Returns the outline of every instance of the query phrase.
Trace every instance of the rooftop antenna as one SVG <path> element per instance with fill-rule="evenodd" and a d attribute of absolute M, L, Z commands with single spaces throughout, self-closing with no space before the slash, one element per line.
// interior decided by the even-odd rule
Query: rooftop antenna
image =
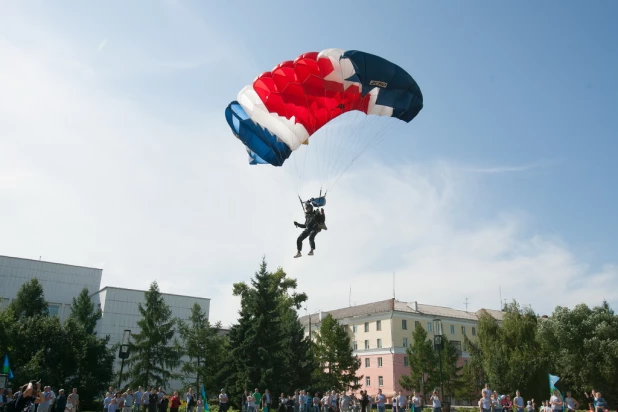
<path fill-rule="evenodd" d="M 466 311 L 467 312 L 468 312 L 468 308 L 469 302 L 468 304 L 468 299 L 466 296 L 465 300 L 464 305 L 465 303 Z"/>
<path fill-rule="evenodd" d="M 351 307 L 351 297 L 352 289 L 350 284 L 349 295 L 349 307 Z"/>
<path fill-rule="evenodd" d="M 499 310 L 502 311 L 503 308 L 502 303 L 503 301 L 501 291 L 501 286 L 499 286 L 500 302 Z"/>
<path fill-rule="evenodd" d="M 393 272 L 393 299 L 395 299 L 395 272 Z"/>

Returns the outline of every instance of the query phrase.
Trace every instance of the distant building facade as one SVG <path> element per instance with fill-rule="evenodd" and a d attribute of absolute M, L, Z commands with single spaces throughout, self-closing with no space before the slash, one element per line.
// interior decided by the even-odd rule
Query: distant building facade
<path fill-rule="evenodd" d="M 132 335 L 140 331 L 137 323 L 141 316 L 138 309 L 138 305 L 145 302 L 145 291 L 140 290 L 110 287 L 101 288 L 102 269 L 91 268 L 19 258 L 0 256 L 0 309 L 9 305 L 23 284 L 35 278 L 42 284 L 45 297 L 48 302 L 50 316 L 59 316 L 62 322 L 69 316 L 72 300 L 86 287 L 89 291 L 93 301 L 102 311 L 102 317 L 97 324 L 96 332 L 99 337 L 110 336 L 110 345 L 120 342 L 125 330 L 130 330 Z M 188 321 L 192 306 L 198 303 L 208 319 L 211 299 L 162 293 L 163 299 L 170 307 L 173 317 Z M 181 388 L 183 384 L 179 381 L 171 381 L 167 388 Z M 116 358 L 115 371 L 119 372 L 121 360 Z M 222 334 L 228 330 L 221 330 Z"/>
<path fill-rule="evenodd" d="M 15 297 L 23 284 L 35 278 L 41 283 L 49 308 L 50 315 L 58 315 L 63 322 L 69 316 L 72 299 L 78 296 L 85 287 L 92 294 L 100 289 L 102 274 L 102 269 L 92 268 L 27 259 L 0 256 L 0 309 L 6 307 Z"/>
<path fill-rule="evenodd" d="M 434 340 L 434 319 L 440 319 L 442 323 L 443 335 L 457 346 L 459 354 L 458 366 L 462 366 L 470 356 L 465 345 L 464 334 L 472 341 L 476 341 L 478 321 L 481 312 L 485 311 L 498 320 L 502 320 L 503 312 L 487 309 L 482 309 L 476 312 L 470 312 L 443 307 L 421 304 L 417 302 L 404 302 L 390 299 L 381 301 L 303 316 L 299 319 L 305 327 L 305 337 L 310 331 L 314 340 L 324 318 L 330 313 L 340 324 L 345 325 L 352 340 L 354 353 L 362 360 L 358 375 L 362 375 L 361 388 L 374 397 L 380 388 L 386 396 L 390 397 L 401 389 L 404 394 L 410 394 L 398 383 L 401 377 L 410 373 L 410 369 L 406 352 L 407 347 L 412 345 L 412 334 L 418 323 L 428 332 L 428 338 Z"/>

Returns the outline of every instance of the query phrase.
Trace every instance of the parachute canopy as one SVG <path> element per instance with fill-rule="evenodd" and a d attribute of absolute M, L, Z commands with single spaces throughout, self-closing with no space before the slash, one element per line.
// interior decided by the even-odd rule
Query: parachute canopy
<path fill-rule="evenodd" d="M 305 53 L 294 60 L 282 62 L 271 71 L 263 73 L 254 80 L 253 84 L 242 89 L 235 100 L 228 105 L 225 112 L 226 119 L 235 136 L 246 146 L 251 164 L 268 164 L 279 167 L 303 144 L 308 144 L 311 136 L 332 120 L 346 112 L 357 111 L 370 115 L 392 117 L 408 123 L 423 109 L 423 96 L 417 83 L 405 70 L 381 57 L 355 50 L 328 49 L 321 52 Z"/>

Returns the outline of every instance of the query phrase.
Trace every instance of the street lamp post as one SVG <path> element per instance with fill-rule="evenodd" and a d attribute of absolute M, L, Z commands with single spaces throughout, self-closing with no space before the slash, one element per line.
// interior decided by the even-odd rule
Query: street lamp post
<path fill-rule="evenodd" d="M 123 334 L 123 338 L 119 350 L 119 358 L 122 360 L 121 365 L 118 384 L 118 390 L 120 390 L 125 359 L 129 358 L 130 348 L 130 340 L 131 330 L 125 330 Z"/>
<path fill-rule="evenodd" d="M 443 379 L 442 364 L 442 352 L 443 342 L 442 323 L 440 319 L 434 319 L 433 324 L 434 322 L 434 347 L 438 350 L 440 373 L 441 400 L 444 401 Z"/>

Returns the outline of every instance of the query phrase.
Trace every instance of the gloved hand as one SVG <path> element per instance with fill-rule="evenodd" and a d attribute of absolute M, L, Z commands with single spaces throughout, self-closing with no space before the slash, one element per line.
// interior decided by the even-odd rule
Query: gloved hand
<path fill-rule="evenodd" d="M 295 227 L 298 227 L 298 224 L 295 220 L 294 223 Z"/>

